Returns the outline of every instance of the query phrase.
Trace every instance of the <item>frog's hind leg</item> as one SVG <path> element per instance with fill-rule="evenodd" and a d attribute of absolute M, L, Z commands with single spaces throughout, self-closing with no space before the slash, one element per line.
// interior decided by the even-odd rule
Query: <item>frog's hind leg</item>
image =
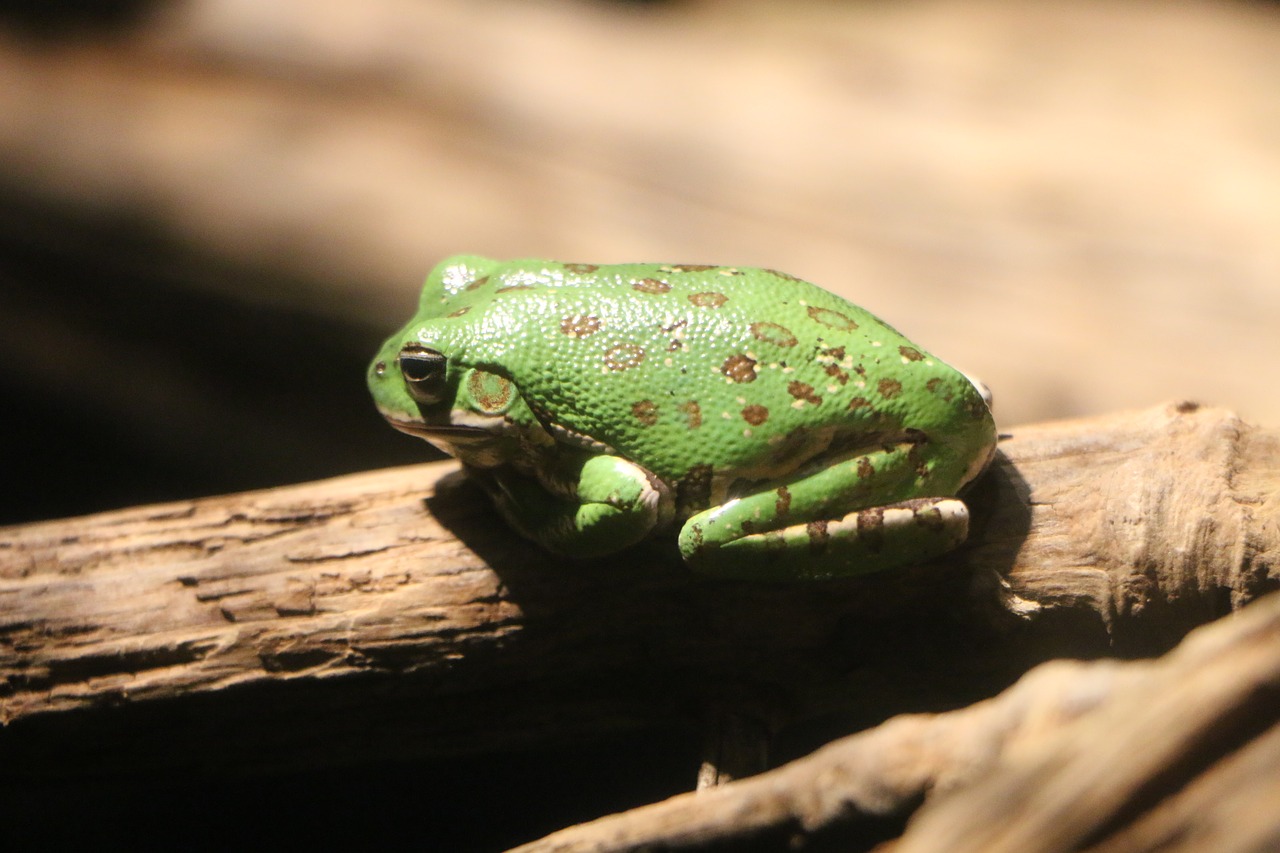
<path fill-rule="evenodd" d="M 551 551 L 573 557 L 593 557 L 615 552 L 636 543 L 669 522 L 674 512 L 673 496 L 665 484 L 639 466 L 613 455 L 572 455 L 534 477 L 506 468 L 469 471 L 490 495 L 497 509 L 518 532 Z"/>
<path fill-rule="evenodd" d="M 963 481 L 964 465 L 943 447 L 930 447 L 912 439 L 848 453 L 784 482 L 774 482 L 690 518 L 680 532 L 680 549 L 690 567 L 703 574 L 728 578 L 779 580 L 831 578 L 865 573 L 929 560 L 959 545 L 968 535 L 968 509 L 962 501 L 951 496 Z"/>
<path fill-rule="evenodd" d="M 834 520 L 816 520 L 762 533 L 750 534 L 721 545 L 712 559 L 690 558 L 690 565 L 701 573 L 729 578 L 790 580 L 821 579 L 868 573 L 929 560 L 955 548 L 968 536 L 968 509 L 959 498 L 914 498 L 914 499 L 854 511 Z"/>

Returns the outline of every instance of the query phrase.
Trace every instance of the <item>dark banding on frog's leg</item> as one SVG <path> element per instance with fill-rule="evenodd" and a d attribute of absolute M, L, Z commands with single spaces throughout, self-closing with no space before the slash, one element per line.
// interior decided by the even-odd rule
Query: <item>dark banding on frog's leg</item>
<path fill-rule="evenodd" d="M 760 533 L 753 533 L 720 545 L 713 554 L 690 557 L 689 564 L 698 573 L 729 579 L 756 580 L 820 580 L 863 574 L 927 561 L 953 550 L 965 540 L 968 532 L 968 508 L 958 498 L 915 498 L 891 504 L 853 511 L 837 519 L 812 521 Z"/>
<path fill-rule="evenodd" d="M 961 459 L 924 462 L 917 449 L 920 441 L 910 434 L 895 444 L 849 451 L 789 481 L 771 484 L 696 515 L 684 523 L 679 540 L 681 551 L 691 568 L 700 573 L 727 578 L 814 579 L 860 574 L 929 559 L 955 547 L 967 536 L 968 512 L 962 501 L 948 495 L 965 474 Z M 918 496 L 932 488 L 940 492 L 941 497 Z"/>

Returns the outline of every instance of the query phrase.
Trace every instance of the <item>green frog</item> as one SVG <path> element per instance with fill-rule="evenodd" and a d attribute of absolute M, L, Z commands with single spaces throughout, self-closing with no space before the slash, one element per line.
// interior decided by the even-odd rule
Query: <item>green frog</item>
<path fill-rule="evenodd" d="M 424 284 L 417 314 L 386 342 L 368 370 L 368 382 L 378 409 L 395 429 L 423 438 L 458 459 L 514 529 L 550 551 L 581 558 L 606 555 L 672 530 L 684 560 L 696 572 L 720 577 L 765 580 L 816 580 L 865 573 L 926 560 L 952 549 L 967 537 L 968 508 L 956 495 L 983 471 L 995 452 L 996 430 L 986 389 L 915 344 L 869 312 L 810 283 L 777 270 L 682 264 L 592 264 L 455 256 L 435 267 Z"/>

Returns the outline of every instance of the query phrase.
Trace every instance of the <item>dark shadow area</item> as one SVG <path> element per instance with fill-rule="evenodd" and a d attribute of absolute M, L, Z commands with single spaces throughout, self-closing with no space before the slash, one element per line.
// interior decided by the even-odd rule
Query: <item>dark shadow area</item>
<path fill-rule="evenodd" d="M 508 749 L 499 753 L 424 761 L 386 759 L 285 770 L 194 770 L 122 773 L 108 766 L 69 779 L 9 778 L 0 781 L 5 817 L 0 823 L 0 847 L 9 850 L 64 849 L 146 849 L 223 850 L 241 847 L 256 849 L 497 851 L 543 836 L 561 827 L 671 796 L 687 789 L 695 769 L 696 742 L 686 731 L 653 729 L 536 749 Z M 142 742 L 160 735 L 136 727 L 115 732 Z"/>
<path fill-rule="evenodd" d="M 0 798 L 6 805 L 0 825 L 0 850 L 165 847 L 180 839 L 183 849 L 225 849 L 240 840 L 255 848 L 378 849 L 500 850 L 560 828 L 690 790 L 697 770 L 698 736 L 692 727 L 629 715 L 640 703 L 617 684 L 541 679 L 490 693 L 450 694 L 431 678 L 401 672 L 332 680 L 258 683 L 161 702 L 140 702 L 25 718 L 0 729 Z"/>
<path fill-rule="evenodd" d="M 289 292 L 304 285 L 261 278 L 262 300 L 251 304 L 233 298 L 216 284 L 219 277 L 255 276 L 253 271 L 226 269 L 200 259 L 181 259 L 180 250 L 127 223 L 96 229 L 0 194 L 0 377 L 6 440 L 0 444 L 0 465 L 9 483 L 23 484 L 0 495 L 0 524 L 80 514 L 110 508 L 294 483 L 361 470 L 441 458 L 429 445 L 392 434 L 371 404 L 364 380 L 366 365 L 387 331 L 333 320 L 331 314 L 291 310 L 272 292 Z M 202 282 L 183 280 L 197 270 Z"/>
<path fill-rule="evenodd" d="M 46 37 L 62 37 L 79 32 L 95 32 L 124 30 L 136 24 L 160 4 L 160 0 L 98 0 L 92 3 L 81 0 L 0 0 L 0 22 L 17 28 L 31 35 Z"/>

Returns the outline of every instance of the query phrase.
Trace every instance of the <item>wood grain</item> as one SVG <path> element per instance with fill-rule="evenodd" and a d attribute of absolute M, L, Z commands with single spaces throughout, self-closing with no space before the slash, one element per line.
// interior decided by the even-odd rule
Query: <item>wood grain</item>
<path fill-rule="evenodd" d="M 935 564 L 826 584 L 788 585 L 711 583 L 690 577 L 663 542 L 608 559 L 568 565 L 512 537 L 470 487 L 448 483 L 451 463 L 392 469 L 297 486 L 6 528 L 0 534 L 0 713 L 9 726 L 2 746 L 19 762 L 41 739 L 17 737 L 25 722 L 42 732 L 72 711 L 111 710 L 102 719 L 130 720 L 130 710 L 186 704 L 259 733 L 248 757 L 233 744 L 212 761 L 288 761 L 303 737 L 339 754 L 441 754 L 584 736 L 623 727 L 700 718 L 720 707 L 761 721 L 771 730 L 824 713 L 875 714 L 953 707 L 994 693 L 1040 660 L 1061 655 L 1142 654 L 1166 650 L 1188 631 L 1277 587 L 1276 437 L 1220 410 L 1176 404 L 1097 419 L 1023 427 L 1004 437 L 997 463 L 970 497 L 976 521 L 967 547 Z M 203 736 L 196 725 L 169 744 L 182 761 L 181 740 Z M 125 764 L 162 759 L 130 753 Z"/>

